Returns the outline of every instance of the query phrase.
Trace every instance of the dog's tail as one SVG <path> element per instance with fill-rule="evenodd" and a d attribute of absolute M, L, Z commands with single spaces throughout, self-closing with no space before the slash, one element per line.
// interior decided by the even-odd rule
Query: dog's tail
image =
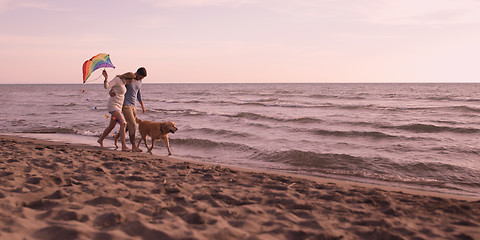
<path fill-rule="evenodd" d="M 135 118 L 137 124 L 139 124 L 143 121 L 137 117 L 136 116 L 136 120 Z"/>

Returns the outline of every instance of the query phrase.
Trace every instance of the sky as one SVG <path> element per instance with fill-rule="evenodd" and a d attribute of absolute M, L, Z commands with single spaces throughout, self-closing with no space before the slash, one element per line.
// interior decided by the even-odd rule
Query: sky
<path fill-rule="evenodd" d="M 134 70 L 142 66 L 146 68 L 148 73 L 145 83 L 225 83 L 315 82 L 322 83 L 415 82 L 480 82 L 480 0 L 94 0 L 0 0 L 0 84 L 61 83 L 82 83 L 82 63 L 98 53 L 108 53 L 116 68 L 108 71 L 111 76 Z M 94 79 L 100 76 L 99 70 L 89 78 Z"/>

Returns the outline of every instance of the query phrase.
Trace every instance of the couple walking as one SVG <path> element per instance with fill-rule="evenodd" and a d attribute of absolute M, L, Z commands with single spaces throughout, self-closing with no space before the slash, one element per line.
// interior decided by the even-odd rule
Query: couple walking
<path fill-rule="evenodd" d="M 122 145 L 122 151 L 132 151 L 141 152 L 141 149 L 138 148 L 135 143 L 136 121 L 137 111 L 135 102 L 137 99 L 142 108 L 142 112 L 145 113 L 145 107 L 141 97 L 141 93 L 142 79 L 146 77 L 147 73 L 145 68 L 141 67 L 135 73 L 129 72 L 117 76 L 108 82 L 108 75 L 105 69 L 102 73 L 105 78 L 104 83 L 105 89 L 111 88 L 109 93 L 110 97 L 108 101 L 107 109 L 111 116 L 109 124 L 97 141 L 103 148 L 103 141 L 116 125 L 118 123 L 120 126 L 120 130 L 115 136 L 115 146 L 118 148 L 117 142 L 119 137 Z M 127 129 L 129 133 L 130 141 L 132 144 L 132 149 L 129 149 L 126 144 L 126 140 L 125 135 Z"/>

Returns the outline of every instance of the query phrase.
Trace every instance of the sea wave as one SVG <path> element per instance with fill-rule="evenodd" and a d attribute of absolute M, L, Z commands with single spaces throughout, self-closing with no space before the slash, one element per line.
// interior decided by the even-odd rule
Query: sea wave
<path fill-rule="evenodd" d="M 152 108 L 154 109 L 149 109 L 148 112 L 154 114 L 159 113 L 163 114 L 168 113 L 176 115 L 185 116 L 204 116 L 208 114 L 207 112 L 197 110 L 193 109 L 174 109 L 156 108 Z"/>
<path fill-rule="evenodd" d="M 477 177 L 480 175 L 480 171 L 472 169 L 446 163 L 436 162 L 413 162 L 415 163 L 390 164 L 391 168 L 396 170 L 414 176 L 422 176 L 429 179 L 435 179 L 439 181 L 447 184 L 451 183 L 461 185 L 465 185 L 477 187 L 480 187 L 480 181 Z"/>
<path fill-rule="evenodd" d="M 480 108 L 478 108 L 467 106 L 455 106 L 451 107 L 446 108 L 448 109 L 455 110 L 455 111 L 468 112 L 480 113 Z"/>
<path fill-rule="evenodd" d="M 444 163 L 432 162 L 419 162 L 417 163 L 399 164 L 397 164 L 398 168 L 402 170 L 415 171 L 423 173 L 429 172 L 430 173 L 436 173 L 443 174 L 446 172 L 464 172 L 465 169 L 462 167 Z"/>
<path fill-rule="evenodd" d="M 68 112 L 72 110 L 70 110 L 68 111 L 64 111 L 58 112 L 56 111 L 48 113 L 50 115 L 71 115 L 71 112 Z"/>
<path fill-rule="evenodd" d="M 288 150 L 286 151 L 282 151 L 270 153 L 261 153 L 256 156 L 258 159 L 269 162 L 279 162 L 285 164 L 291 165 L 299 169 L 303 169 L 311 173 L 315 173 L 339 176 L 357 177 L 375 179 L 384 181 L 388 180 L 397 179 L 396 181 L 400 181 L 401 178 L 392 174 L 387 167 L 390 160 L 378 157 L 376 158 L 370 158 L 359 156 L 355 156 L 347 154 L 329 153 L 319 153 L 310 151 L 292 150 Z"/>
<path fill-rule="evenodd" d="M 313 130 L 313 133 L 317 135 L 326 136 L 347 137 L 367 137 L 377 139 L 381 139 L 396 138 L 397 136 L 392 135 L 381 132 L 373 131 L 334 131 L 330 130 L 316 129 L 318 130 Z"/>
<path fill-rule="evenodd" d="M 295 118 L 283 118 L 267 116 L 260 114 L 248 112 L 240 112 L 242 113 L 227 115 L 222 115 L 224 116 L 234 118 L 243 118 L 251 120 L 268 120 L 282 122 L 289 122 L 308 123 L 319 123 L 323 121 L 320 119 L 307 117 Z"/>
<path fill-rule="evenodd" d="M 463 102 L 476 102 L 480 101 L 480 99 L 478 98 L 463 98 L 459 97 L 441 96 L 434 96 L 436 97 L 431 97 L 423 98 L 421 97 L 416 99 L 424 100 L 422 99 L 437 101 L 446 101 Z"/>
<path fill-rule="evenodd" d="M 239 132 L 222 129 L 202 128 L 197 129 L 193 128 L 191 129 L 187 129 L 185 130 L 194 131 L 198 131 L 204 133 L 222 136 L 229 137 L 235 137 L 250 138 L 255 136 L 256 135 L 245 133 L 241 133 Z"/>
<path fill-rule="evenodd" d="M 68 98 L 77 97 L 80 95 L 76 94 L 70 94 L 64 93 L 55 92 L 51 93 L 48 93 L 47 96 L 62 97 Z"/>
<path fill-rule="evenodd" d="M 357 100 L 362 100 L 366 99 L 365 97 L 357 96 L 349 96 L 335 95 L 317 94 L 313 94 L 308 96 L 307 97 L 315 99 L 340 99 Z"/>
<path fill-rule="evenodd" d="M 75 103 L 66 103 L 64 104 L 55 104 L 52 106 L 57 107 L 72 107 L 78 105 Z"/>
<path fill-rule="evenodd" d="M 223 104 L 227 103 L 232 105 L 245 106 L 256 106 L 274 108 L 297 108 L 301 109 L 306 108 L 322 108 L 331 107 L 331 104 L 325 103 L 327 104 L 314 104 L 306 103 L 302 104 L 296 103 L 270 103 L 262 101 L 258 101 L 238 102 L 228 102 L 222 101 Z"/>
<path fill-rule="evenodd" d="M 279 108 L 306 109 L 332 109 L 355 110 L 377 110 L 384 111 L 382 110 L 394 111 L 417 110 L 421 110 L 428 109 L 428 107 L 415 107 L 411 108 L 391 107 L 387 107 L 379 105 L 373 104 L 353 104 L 333 103 L 329 102 L 319 103 L 304 101 L 306 102 L 294 102 L 282 101 L 278 98 L 262 98 L 254 100 L 217 100 L 195 99 L 196 100 L 188 99 L 180 99 L 160 101 L 170 104 L 204 104 L 224 106 L 251 106 L 256 107 Z M 346 98 L 344 99 L 352 100 L 352 98 Z"/>
<path fill-rule="evenodd" d="M 261 98 L 254 100 L 217 100 L 195 99 L 196 100 L 189 99 L 162 100 L 164 101 L 156 100 L 154 101 L 158 102 L 164 102 L 170 104 L 204 104 L 224 106 L 249 106 L 268 107 L 291 108 L 321 108 L 330 107 L 330 104 L 320 104 L 322 105 L 306 103 L 302 104 L 294 103 L 289 103 L 285 102 L 285 103 L 278 102 L 279 98 Z"/>
<path fill-rule="evenodd" d="M 168 103 L 176 103 L 189 104 L 204 103 L 204 101 L 198 100 L 192 100 L 188 99 L 190 100 L 167 100 L 163 102 Z"/>
<path fill-rule="evenodd" d="M 254 102 L 258 102 L 261 103 L 268 102 L 274 102 L 279 100 L 279 98 L 261 98 L 263 99 L 259 99 Z"/>
<path fill-rule="evenodd" d="M 439 126 L 431 124 L 415 123 L 410 124 L 395 126 L 382 126 L 382 128 L 385 128 L 403 130 L 418 133 L 433 133 L 450 132 L 452 133 L 471 134 L 480 132 L 480 129 L 472 128 L 453 127 L 443 126 Z"/>
<path fill-rule="evenodd" d="M 12 124 L 10 125 L 14 127 L 23 126 L 28 126 L 29 122 L 27 120 L 23 119 L 11 119 L 13 120 L 8 120 L 8 123 Z"/>
<path fill-rule="evenodd" d="M 208 96 L 212 95 L 212 92 L 210 90 L 206 90 L 204 91 L 195 91 L 187 93 L 186 95 L 191 96 L 189 95 L 196 96 Z"/>
<path fill-rule="evenodd" d="M 364 167 L 369 164 L 366 158 L 349 155 L 347 154 L 325 153 L 318 153 L 309 151 L 291 150 L 283 151 L 269 153 L 261 153 L 256 156 L 256 158 L 266 161 L 276 162 L 280 162 L 304 167 L 313 167 L 323 169 L 336 169 L 349 170 L 358 169 L 359 165 Z"/>
<path fill-rule="evenodd" d="M 459 190 L 458 186 L 463 185 L 476 187 L 480 187 L 480 182 L 477 178 L 480 172 L 465 168 L 453 165 L 441 163 L 407 163 L 403 164 L 391 161 L 390 159 L 378 157 L 371 158 L 346 154 L 326 153 L 318 153 L 309 151 L 291 150 L 277 152 L 256 154 L 255 158 L 269 162 L 278 162 L 291 165 L 309 172 L 316 172 L 322 174 L 332 175 L 337 175 L 366 178 L 392 182 L 411 183 L 436 187 L 454 189 Z M 453 182 L 455 186 L 449 184 Z"/>
<path fill-rule="evenodd" d="M 386 108 L 386 109 L 394 111 L 407 111 L 411 112 L 414 111 L 419 111 L 446 112 L 463 112 L 480 113 L 480 108 L 471 107 L 469 106 L 462 105 L 458 106 L 447 106 L 449 107 L 441 106 L 428 106 L 408 107 L 398 107 Z"/>
<path fill-rule="evenodd" d="M 209 149 L 214 148 L 219 148 L 226 149 L 243 152 L 251 151 L 255 151 L 257 150 L 249 146 L 242 144 L 226 142 L 219 142 L 206 139 L 190 138 L 171 138 L 170 142 L 181 145 L 188 145 L 188 147 L 193 147 Z"/>

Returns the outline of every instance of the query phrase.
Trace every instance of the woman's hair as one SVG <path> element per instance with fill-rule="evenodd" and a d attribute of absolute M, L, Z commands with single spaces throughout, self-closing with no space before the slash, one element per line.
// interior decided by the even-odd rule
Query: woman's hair
<path fill-rule="evenodd" d="M 135 77 L 134 73 L 130 72 L 126 72 L 128 73 L 125 73 L 121 75 L 118 75 L 116 76 L 124 80 L 129 79 L 134 79 Z"/>

